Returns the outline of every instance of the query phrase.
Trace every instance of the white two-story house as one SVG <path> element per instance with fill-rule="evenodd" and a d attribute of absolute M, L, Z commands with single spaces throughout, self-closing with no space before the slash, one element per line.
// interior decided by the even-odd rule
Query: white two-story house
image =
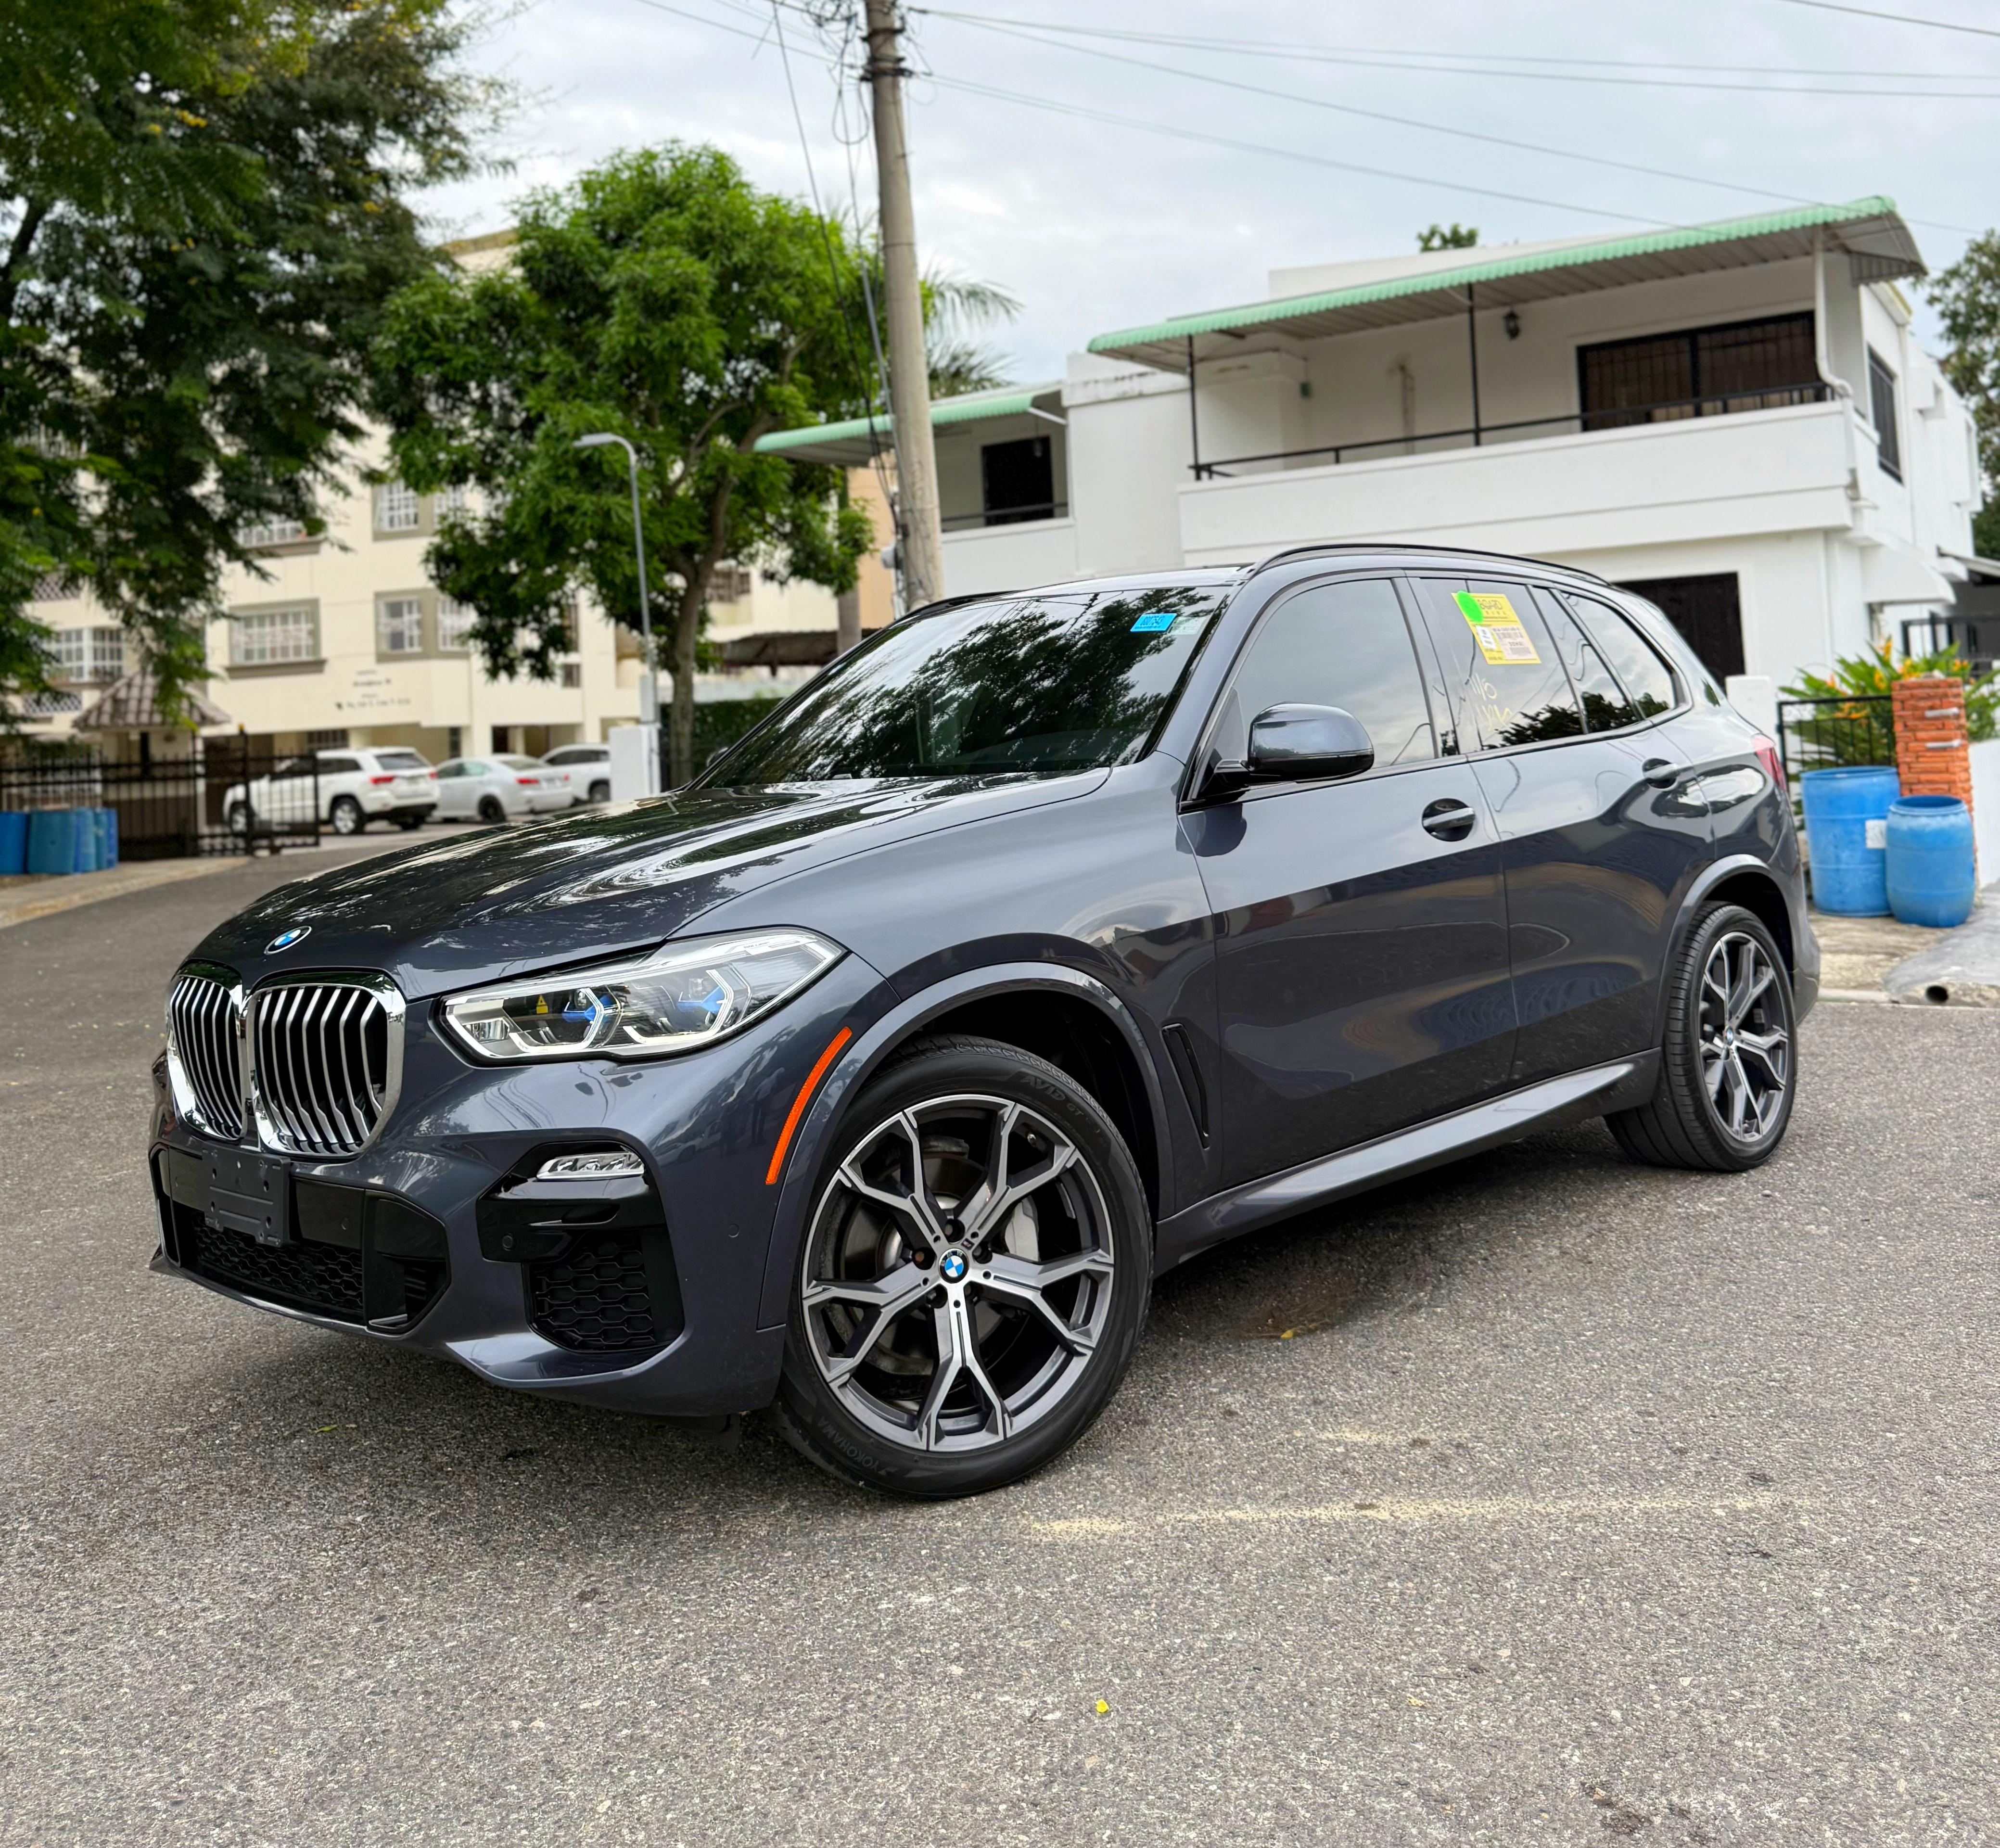
<path fill-rule="evenodd" d="M 1916 243 L 1888 200 L 1876 198 L 1637 235 L 1415 255 L 1273 273 L 1270 299 L 1098 335 L 1057 382 L 948 401 L 935 407 L 948 592 L 1005 589 L 1098 573 L 1248 560 L 1310 541 L 1422 541 L 1497 550 L 1574 564 L 1643 591 L 1668 613 L 1717 674 L 1755 673 L 1781 683 L 1946 608 L 1970 569 L 1970 518 L 1982 495 L 1967 410 L 1912 337 L 1901 281 L 1924 273 Z M 784 432 L 766 445 L 807 457 L 856 462 L 868 453 L 867 425 Z"/>

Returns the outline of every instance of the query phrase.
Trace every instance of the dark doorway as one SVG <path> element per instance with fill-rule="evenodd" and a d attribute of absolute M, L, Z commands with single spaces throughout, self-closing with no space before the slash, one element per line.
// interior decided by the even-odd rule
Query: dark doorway
<path fill-rule="evenodd" d="M 1695 576 L 1626 582 L 1620 586 L 1651 601 L 1664 612 L 1710 672 L 1719 679 L 1745 672 L 1738 578 L 1734 572 Z"/>
<path fill-rule="evenodd" d="M 988 526 L 1052 517 L 1056 511 L 1051 445 L 1049 437 L 1038 436 L 984 446 L 981 450 L 983 512 Z"/>

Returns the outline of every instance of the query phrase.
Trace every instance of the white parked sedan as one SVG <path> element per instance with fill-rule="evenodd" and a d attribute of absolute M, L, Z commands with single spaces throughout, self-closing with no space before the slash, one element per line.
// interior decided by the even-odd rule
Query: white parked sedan
<path fill-rule="evenodd" d="M 505 754 L 488 757 L 454 759 L 439 766 L 436 773 L 439 819 L 474 819 L 492 825 L 514 817 L 568 808 L 573 801 L 566 774 L 523 755 Z"/>
<path fill-rule="evenodd" d="M 545 765 L 565 771 L 569 776 L 574 801 L 597 803 L 608 801 L 610 797 L 610 750 L 606 745 L 576 744 L 559 747 L 546 753 L 541 760 Z"/>

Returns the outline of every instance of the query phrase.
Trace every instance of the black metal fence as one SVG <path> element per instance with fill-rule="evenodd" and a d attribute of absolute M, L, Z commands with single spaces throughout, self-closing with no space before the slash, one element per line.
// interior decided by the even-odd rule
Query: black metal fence
<path fill-rule="evenodd" d="M 153 750 L 149 742 L 112 748 L 44 745 L 27 740 L 0 744 L 0 812 L 105 808 L 116 815 L 119 858 L 133 860 L 279 851 L 283 846 L 317 844 L 322 820 L 318 769 L 312 756 L 276 753 L 269 738 L 238 736 L 190 741 L 171 750 Z"/>
<path fill-rule="evenodd" d="M 1887 694 L 1823 699 L 1793 699 L 1778 701 L 1778 724 L 1782 759 L 1786 776 L 1796 794 L 1799 777 L 1806 772 L 1827 768 L 1894 765 L 1896 759 L 1892 698 Z"/>

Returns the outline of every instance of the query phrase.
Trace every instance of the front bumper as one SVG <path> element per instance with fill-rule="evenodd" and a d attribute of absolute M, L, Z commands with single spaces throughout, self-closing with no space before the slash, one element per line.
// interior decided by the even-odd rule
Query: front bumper
<path fill-rule="evenodd" d="M 157 1066 L 151 1165 L 162 1235 L 153 1269 L 290 1318 L 441 1354 L 497 1384 L 634 1411 L 701 1419 L 758 1408 L 774 1396 L 783 1349 L 784 1327 L 757 1325 L 780 1188 L 768 1179 L 774 1146 L 807 1073 L 843 1026 L 859 1034 L 887 997 L 873 970 L 850 955 L 778 1015 L 737 1038 L 692 1055 L 642 1064 L 575 1060 L 499 1068 L 470 1065 L 432 1031 L 428 1005 L 412 1002 L 406 1018 L 401 1097 L 377 1139 L 351 1160 L 320 1162 L 214 1141 L 176 1117 L 163 1058 Z M 524 1188 L 521 1179 L 552 1152 L 610 1146 L 632 1149 L 645 1165 L 643 1185 Z M 261 1227 L 245 1204 L 261 1185 L 272 1207 Z"/>

